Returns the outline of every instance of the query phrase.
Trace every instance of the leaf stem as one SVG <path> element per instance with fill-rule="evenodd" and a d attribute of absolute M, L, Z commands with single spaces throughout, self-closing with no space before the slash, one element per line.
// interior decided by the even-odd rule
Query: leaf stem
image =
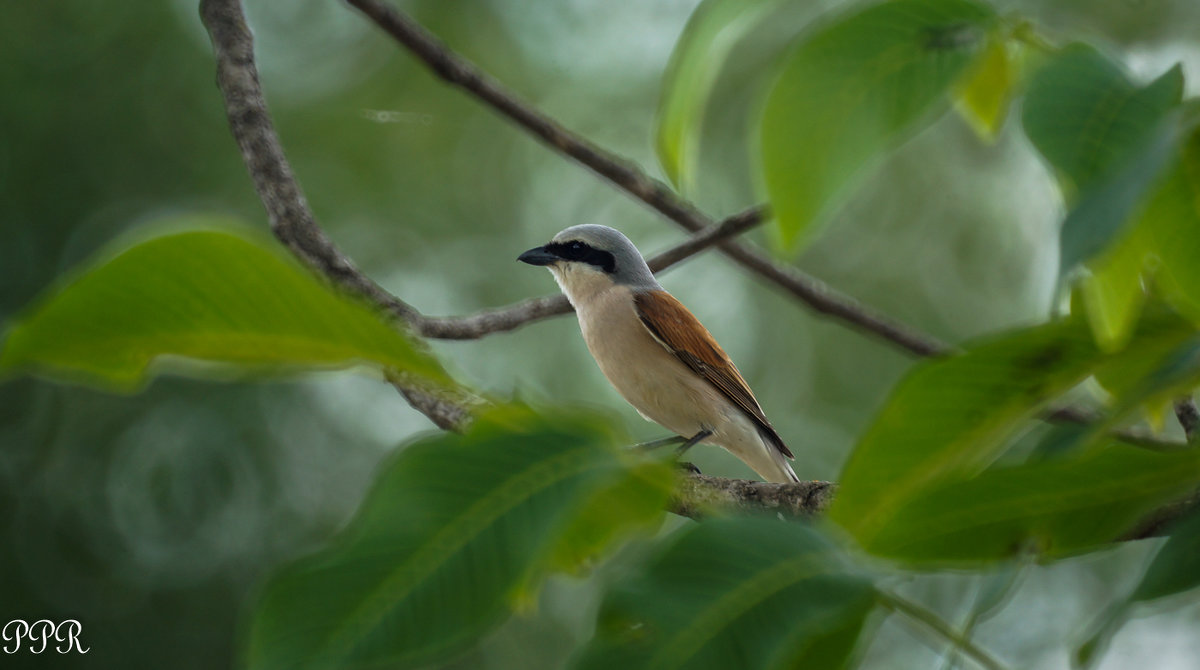
<path fill-rule="evenodd" d="M 911 620 L 921 624 L 930 631 L 949 642 L 965 656 L 971 659 L 978 665 L 988 670 L 1006 670 L 1005 666 L 975 644 L 960 632 L 948 624 L 932 611 L 890 592 L 879 590 L 879 602 L 881 606 L 893 612 L 903 614 Z"/>

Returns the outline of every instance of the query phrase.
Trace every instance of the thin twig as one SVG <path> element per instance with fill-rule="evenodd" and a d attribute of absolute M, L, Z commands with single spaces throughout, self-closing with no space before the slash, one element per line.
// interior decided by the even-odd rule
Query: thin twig
<path fill-rule="evenodd" d="M 713 225 L 713 220 L 687 200 L 674 193 L 666 184 L 650 177 L 635 164 L 594 144 L 523 101 L 483 71 L 456 53 L 414 21 L 380 0 L 346 0 L 427 64 L 443 80 L 463 88 L 557 150 L 584 165 L 687 230 L 696 233 Z M 741 265 L 764 277 L 820 313 L 842 320 L 921 356 L 945 353 L 949 349 L 944 343 L 865 306 L 814 278 L 789 267 L 776 263 L 760 251 L 733 239 L 726 239 L 718 245 L 722 252 Z"/>
<path fill-rule="evenodd" d="M 908 620 L 918 623 L 943 639 L 980 666 L 989 670 L 1004 670 L 1005 666 L 959 632 L 947 624 L 940 616 L 921 606 L 897 595 L 881 589 L 878 594 L 879 604 L 883 607 L 906 616 Z"/>

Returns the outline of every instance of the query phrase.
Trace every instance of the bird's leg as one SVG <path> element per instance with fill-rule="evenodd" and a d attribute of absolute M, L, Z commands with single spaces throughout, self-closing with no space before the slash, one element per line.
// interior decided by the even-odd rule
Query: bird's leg
<path fill-rule="evenodd" d="M 702 429 L 690 438 L 689 438 L 680 446 L 676 450 L 677 456 L 681 456 L 689 449 L 713 434 L 713 431 L 708 429 Z"/>
<path fill-rule="evenodd" d="M 636 449 L 650 450 L 658 448 L 682 443 L 686 441 L 686 438 L 678 435 L 674 435 L 669 437 L 655 440 L 635 445 Z"/>

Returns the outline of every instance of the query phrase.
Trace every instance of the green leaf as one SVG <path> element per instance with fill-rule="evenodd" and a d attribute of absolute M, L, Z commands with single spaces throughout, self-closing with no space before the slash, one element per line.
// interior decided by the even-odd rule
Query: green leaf
<path fill-rule="evenodd" d="M 1091 273 L 1079 284 L 1088 320 L 1098 345 L 1107 352 L 1118 351 L 1127 345 L 1147 297 L 1142 278 L 1149 251 L 1143 226 L 1136 226 L 1121 241 L 1091 263 Z"/>
<path fill-rule="evenodd" d="M 673 543 L 638 575 L 610 592 L 602 605 L 597 634 L 578 663 L 577 668 L 742 669 L 748 670 L 804 667 L 837 669 L 844 667 L 860 633 L 865 618 L 877 600 L 871 580 L 847 570 L 829 542 L 807 525 L 763 518 L 711 519 L 680 532 Z"/>
<path fill-rule="evenodd" d="M 1033 144 L 1057 172 L 1071 201 L 1100 181 L 1107 172 L 1130 156 L 1181 98 L 1183 76 L 1177 67 L 1148 86 L 1139 89 L 1115 64 L 1089 45 L 1071 44 L 1046 63 L 1032 78 L 1024 101 L 1022 121 L 1026 132 Z"/>
<path fill-rule="evenodd" d="M 982 55 L 956 86 L 955 107 L 980 138 L 988 142 L 994 142 L 1007 118 L 1018 76 L 1018 68 L 1014 51 L 1017 45 L 1011 45 L 1003 36 L 993 33 L 989 38 Z"/>
<path fill-rule="evenodd" d="M 337 368 L 366 363 L 409 373 L 444 385 L 450 382 L 440 365 L 373 310 L 337 292 L 282 253 L 275 244 L 234 228 L 177 230 L 143 241 L 91 265 L 45 296 L 12 327 L 0 356 L 0 372 L 21 371 L 118 390 L 134 390 L 144 383 L 152 363 L 166 356 L 237 365 L 263 371 L 285 368 Z M 196 365 L 181 367 L 177 364 L 172 369 L 199 375 L 216 371 Z M 190 228 L 211 222 L 210 218 L 183 222 Z"/>
<path fill-rule="evenodd" d="M 1148 602 L 1187 592 L 1200 586 L 1200 514 L 1194 511 L 1172 526 L 1170 537 L 1156 555 L 1137 586 L 1129 597 L 1116 603 L 1105 611 L 1092 626 L 1093 633 L 1075 651 L 1076 666 L 1090 667 L 1128 619 L 1135 604 Z"/>
<path fill-rule="evenodd" d="M 329 547 L 278 572 L 267 584 L 251 628 L 249 655 L 250 668 L 420 667 L 461 650 L 505 618 L 517 604 L 530 601 L 532 588 L 563 556 L 564 532 L 584 517 L 601 525 L 606 542 L 660 517 L 674 478 L 673 468 L 614 445 L 617 441 L 601 421 L 559 412 L 549 418 L 521 408 L 500 408 L 481 414 L 466 435 L 443 435 L 409 447 L 384 468 L 353 523 Z M 599 508 L 613 490 L 622 490 L 638 503 Z M 585 544 L 593 551 L 601 547 L 593 534 Z M 577 530 L 570 545 L 581 547 Z"/>
<path fill-rule="evenodd" d="M 699 143 L 705 109 L 718 75 L 734 45 L 774 7 L 782 0 L 705 0 L 694 11 L 674 49 L 665 74 L 656 127 L 656 144 L 659 160 L 671 181 L 684 193 L 691 190 L 699 149 Z"/>
<path fill-rule="evenodd" d="M 1060 236 L 1060 274 L 1066 273 L 1079 264 L 1088 260 L 1104 249 L 1144 203 L 1173 157 L 1180 138 L 1178 116 L 1168 115 L 1143 140 L 1131 156 L 1098 182 L 1093 188 L 1089 188 L 1064 221 Z"/>
<path fill-rule="evenodd" d="M 941 479 L 970 476 L 984 469 L 1001 453 L 1010 437 L 1047 402 L 1083 380 L 1097 364 L 1100 357 L 1084 322 L 1078 318 L 1054 322 L 998 337 L 970 347 L 965 354 L 921 363 L 900 382 L 882 411 L 861 438 L 841 474 L 839 492 L 829 512 L 830 518 L 852 533 L 865 546 L 872 545 L 874 535 L 884 531 L 902 504 Z"/>
<path fill-rule="evenodd" d="M 1147 229 L 1151 240 L 1148 244 L 1153 255 L 1160 261 L 1155 278 L 1164 298 L 1195 323 L 1200 324 L 1200 130 L 1193 130 L 1181 148 L 1178 159 L 1167 175 L 1160 189 L 1150 203 L 1139 226 Z"/>
<path fill-rule="evenodd" d="M 1072 209 L 1062 228 L 1060 273 L 1065 273 L 1102 250 L 1137 210 L 1172 159 L 1180 138 L 1180 116 L 1171 113 L 1180 103 L 1183 87 L 1182 69 L 1177 66 L 1145 87 L 1137 87 L 1116 65 L 1089 45 L 1075 44 L 1065 48 L 1034 75 L 1024 102 L 1023 123 L 1029 139 L 1057 172 Z"/>
<path fill-rule="evenodd" d="M 869 164 L 928 124 L 949 105 L 948 91 L 974 61 L 996 16 L 987 5 L 967 0 L 893 0 L 853 13 L 802 39 L 787 62 L 765 105 L 761 129 L 761 163 L 763 177 L 782 243 L 789 248 L 811 233 L 814 225 L 828 216 L 851 184 Z"/>
<path fill-rule="evenodd" d="M 1157 554 L 1130 599 L 1136 602 L 1146 602 L 1174 595 L 1200 587 L 1200 513 L 1193 512 L 1173 527 L 1170 538 Z"/>
<path fill-rule="evenodd" d="M 1010 558 L 1029 545 L 1049 556 L 1063 556 L 1115 540 L 1157 506 L 1185 494 L 1200 484 L 1200 450 L 1163 453 L 1117 444 L 1035 464 L 990 469 L 973 478 L 946 482 L 923 490 L 898 509 L 887 526 L 871 536 L 864 546 L 868 552 L 912 565 L 925 566 L 972 563 Z"/>

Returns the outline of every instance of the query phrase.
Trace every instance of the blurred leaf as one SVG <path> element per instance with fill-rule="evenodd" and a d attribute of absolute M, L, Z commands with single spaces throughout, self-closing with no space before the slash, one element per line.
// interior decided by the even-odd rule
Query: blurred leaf
<path fill-rule="evenodd" d="M 1180 102 L 1182 90 L 1182 72 L 1176 67 L 1143 89 L 1134 85 L 1118 66 L 1091 46 L 1076 43 L 1066 47 L 1033 75 L 1025 98 L 1022 121 L 1029 139 L 1057 172 L 1072 202 L 1113 168 L 1133 154 L 1169 111 Z"/>
<path fill-rule="evenodd" d="M 190 229 L 145 240 L 91 266 L 41 299 L 10 331 L 0 356 L 0 370 L 28 372 L 120 390 L 133 390 L 144 382 L 150 364 L 164 355 L 246 366 L 262 371 L 284 368 L 332 368 L 372 363 L 445 384 L 450 381 L 438 363 L 368 307 L 337 292 L 280 251 L 274 244 L 248 233 L 213 229 Z M 213 219 L 187 219 L 188 228 L 213 224 Z M 203 376 L 206 370 L 194 365 L 180 370 Z"/>
<path fill-rule="evenodd" d="M 993 33 L 989 38 L 983 54 L 976 63 L 958 83 L 955 97 L 956 109 L 982 140 L 992 142 L 996 139 L 1007 117 L 1017 79 L 1017 68 L 1011 46 L 1004 37 Z"/>
<path fill-rule="evenodd" d="M 694 11 L 674 49 L 666 71 L 658 113 L 656 144 L 659 160 L 671 181 L 684 193 L 691 190 L 698 153 L 704 113 L 715 82 L 733 46 L 771 9 L 779 4 L 780 0 L 705 0 Z"/>
<path fill-rule="evenodd" d="M 1092 273 L 1080 283 L 1087 318 L 1099 346 L 1106 351 L 1118 351 L 1127 344 L 1147 295 L 1143 285 L 1142 276 L 1148 251 L 1142 226 L 1135 226 L 1124 239 L 1091 263 Z"/>
<path fill-rule="evenodd" d="M 1032 78 L 1024 104 L 1023 123 L 1030 140 L 1057 172 L 1072 208 L 1062 228 L 1060 273 L 1065 273 L 1103 249 L 1136 210 L 1171 159 L 1179 141 L 1180 119 L 1169 112 L 1178 106 L 1182 96 L 1183 78 L 1179 65 L 1145 87 L 1137 87 L 1115 64 L 1092 47 L 1073 43 L 1044 65 Z"/>
<path fill-rule="evenodd" d="M 532 600 L 529 592 L 562 555 L 563 532 L 583 517 L 601 524 L 605 541 L 660 517 L 675 473 L 668 465 L 641 460 L 646 456 L 619 449 L 603 422 L 571 415 L 539 416 L 528 410 L 510 407 L 491 410 L 478 418 L 466 435 L 443 435 L 406 448 L 380 475 L 353 523 L 331 546 L 276 573 L 267 585 L 252 626 L 248 658 L 252 668 L 419 667 L 459 651 L 504 619 L 517 602 Z M 624 491 L 635 504 L 599 508 L 614 490 Z M 600 537 L 591 536 L 581 545 L 577 533 L 573 548 L 601 549 Z"/>
<path fill-rule="evenodd" d="M 1003 563 L 996 569 L 984 575 L 961 633 L 964 639 L 970 640 L 977 626 L 999 612 L 1010 599 L 1022 575 L 1025 565 L 1024 561 L 1014 560 Z M 959 667 L 963 655 L 956 653 L 947 655 L 944 667 L 948 670 L 954 670 Z"/>
<path fill-rule="evenodd" d="M 1114 443 L 1103 448 L 1040 463 L 990 469 L 973 478 L 937 484 L 918 493 L 898 509 L 887 526 L 871 536 L 863 545 L 868 552 L 914 565 L 964 564 L 1009 558 L 1030 544 L 1044 555 L 1061 556 L 1116 539 L 1154 508 L 1200 486 L 1200 450 L 1163 453 Z"/>
<path fill-rule="evenodd" d="M 1155 557 L 1130 599 L 1136 602 L 1145 602 L 1174 595 L 1200 587 L 1200 513 L 1193 512 L 1172 528 L 1170 537 Z"/>
<path fill-rule="evenodd" d="M 856 176 L 886 151 L 916 133 L 948 105 L 947 90 L 973 62 L 995 14 L 987 5 L 967 0 L 892 0 L 843 17 L 811 35 L 805 36 L 787 62 L 765 105 L 761 131 L 761 166 L 769 199 L 779 223 L 780 238 L 785 248 L 812 234 L 813 225 L 828 215 Z"/>
<path fill-rule="evenodd" d="M 1099 354 L 1082 319 L 1063 320 L 1015 332 L 972 346 L 962 355 L 921 363 L 901 381 L 878 416 L 858 442 L 839 478 L 840 488 L 829 515 L 866 545 L 887 526 L 898 507 L 924 487 L 949 476 L 974 474 L 990 464 L 1004 447 L 1008 438 L 1045 403 L 1080 382 L 1097 365 Z"/>
<path fill-rule="evenodd" d="M 713 519 L 695 525 L 680 533 L 671 545 L 639 575 L 611 591 L 602 605 L 597 634 L 576 666 L 581 668 L 754 669 L 805 667 L 836 669 L 844 666 L 856 642 L 866 616 L 875 604 L 875 588 L 866 577 L 850 573 L 838 558 L 831 544 L 807 525 L 764 518 Z"/>
<path fill-rule="evenodd" d="M 1150 203 L 1140 225 L 1148 228 L 1152 253 L 1160 262 L 1154 277 L 1163 297 L 1194 323 L 1200 324 L 1200 130 L 1193 129 L 1181 148 L 1177 162 L 1168 173 L 1160 189 Z"/>
<path fill-rule="evenodd" d="M 1115 350 L 1124 346 L 1148 294 L 1146 286 L 1154 284 L 1155 293 L 1168 301 L 1172 307 L 1200 325 L 1200 275 L 1195 269 L 1200 260 L 1200 133 L 1193 127 L 1153 194 L 1121 241 L 1104 254 L 1089 263 L 1090 273 L 1081 283 L 1088 316 L 1099 343 L 1107 350 Z M 1182 128 L 1187 129 L 1196 123 L 1183 115 Z"/>
<path fill-rule="evenodd" d="M 1200 587 L 1200 513 L 1193 511 L 1172 527 L 1170 537 L 1157 554 L 1138 585 L 1129 597 L 1116 603 L 1106 610 L 1092 626 L 1093 632 L 1083 644 L 1076 648 L 1074 658 L 1077 667 L 1090 667 L 1108 646 L 1112 638 L 1127 621 L 1133 605 L 1179 594 Z"/>
<path fill-rule="evenodd" d="M 1062 423 L 1049 425 L 1046 432 L 1037 442 L 1029 456 L 1027 462 L 1034 463 L 1049 459 L 1053 459 L 1068 454 L 1076 449 L 1093 435 L 1089 425 L 1081 423 Z"/>
<path fill-rule="evenodd" d="M 1152 130 L 1132 155 L 1085 192 L 1063 223 L 1060 238 L 1060 275 L 1068 272 L 1080 263 L 1087 261 L 1105 248 L 1147 199 L 1174 154 L 1180 138 L 1178 119 L 1177 115 L 1168 115 Z"/>
<path fill-rule="evenodd" d="M 907 506 L 934 490 L 969 480 L 995 461 L 1011 437 L 1048 401 L 1092 374 L 1105 374 L 1118 393 L 1114 411 L 1104 420 L 1090 424 L 1085 433 L 1065 435 L 1064 447 L 1093 442 L 1148 399 L 1172 394 L 1194 382 L 1200 367 L 1200 341 L 1193 326 L 1163 310 L 1142 322 L 1129 349 L 1112 356 L 1097 349 L 1082 318 L 1076 317 L 1020 331 L 970 347 L 963 355 L 923 363 L 902 380 L 873 424 L 859 441 L 840 477 L 840 488 L 829 517 L 851 532 L 865 548 L 876 547 L 899 531 L 898 517 L 912 518 Z M 1027 467 L 1037 467 L 1036 457 Z"/>

